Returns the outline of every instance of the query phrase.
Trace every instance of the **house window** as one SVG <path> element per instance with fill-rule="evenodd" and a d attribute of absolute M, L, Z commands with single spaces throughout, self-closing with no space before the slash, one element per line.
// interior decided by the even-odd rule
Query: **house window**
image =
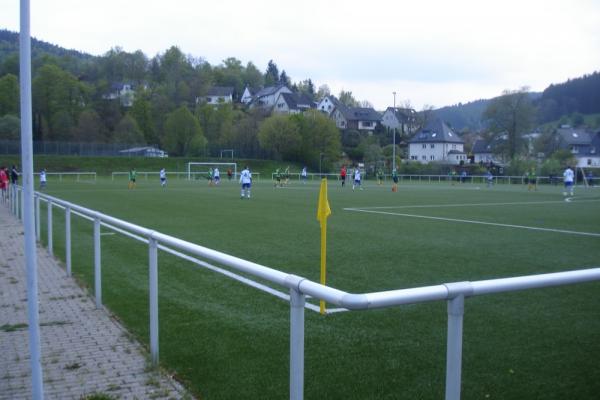
<path fill-rule="evenodd" d="M 571 148 L 571 152 L 574 154 L 577 154 L 578 152 L 578 148 L 576 146 L 572 146 Z"/>
<path fill-rule="evenodd" d="M 424 154 L 422 157 L 422 160 L 426 161 L 427 159 L 427 158 Z"/>
<path fill-rule="evenodd" d="M 435 155 L 431 155 L 430 158 L 431 161 L 434 161 L 435 159 Z"/>
<path fill-rule="evenodd" d="M 456 144 L 452 144 L 452 149 L 455 150 L 456 148 Z"/>
<path fill-rule="evenodd" d="M 211 103 L 212 102 L 212 98 L 211 97 L 207 97 L 207 102 Z"/>
<path fill-rule="evenodd" d="M 345 121 L 341 121 L 340 124 L 343 128 L 344 127 L 346 126 L 346 122 Z"/>
<path fill-rule="evenodd" d="M 411 158 L 411 160 L 416 160 L 419 158 L 415 155 L 413 155 L 409 158 Z"/>
<path fill-rule="evenodd" d="M 430 144 L 430 148 L 432 149 L 435 148 L 435 144 Z"/>
<path fill-rule="evenodd" d="M 592 159 L 587 159 L 587 165 L 590 166 L 592 165 Z"/>
<path fill-rule="evenodd" d="M 426 149 L 426 144 L 422 144 L 422 148 L 425 149 Z"/>

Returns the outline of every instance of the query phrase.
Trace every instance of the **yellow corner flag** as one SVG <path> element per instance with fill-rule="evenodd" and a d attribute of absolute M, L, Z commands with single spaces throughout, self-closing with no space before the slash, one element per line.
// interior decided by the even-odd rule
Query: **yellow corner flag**
<path fill-rule="evenodd" d="M 331 213 L 331 211 L 328 200 L 327 191 L 327 179 L 323 178 L 321 182 L 318 205 L 317 215 L 317 219 L 320 223 L 321 231 L 321 260 L 320 283 L 325 286 L 326 283 L 326 233 L 327 219 Z M 321 314 L 325 314 L 325 300 L 320 300 L 320 310 Z"/>

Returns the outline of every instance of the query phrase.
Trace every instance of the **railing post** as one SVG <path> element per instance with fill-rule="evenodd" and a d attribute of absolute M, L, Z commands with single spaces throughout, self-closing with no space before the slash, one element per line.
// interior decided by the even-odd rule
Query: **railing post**
<path fill-rule="evenodd" d="M 65 250 L 66 270 L 67 276 L 70 277 L 71 275 L 71 208 L 67 205 L 65 208 Z"/>
<path fill-rule="evenodd" d="M 23 191 L 21 192 L 20 207 L 20 211 L 19 216 L 20 214 L 20 219 L 22 220 L 24 219 L 25 201 L 25 196 Z"/>
<path fill-rule="evenodd" d="M 303 400 L 304 376 L 304 317 L 305 295 L 294 289 L 290 289 L 290 380 L 290 400 Z"/>
<path fill-rule="evenodd" d="M 53 254 L 53 231 L 52 210 L 53 206 L 51 200 L 48 200 L 47 203 L 47 244 L 48 250 L 51 255 Z"/>
<path fill-rule="evenodd" d="M 95 284 L 95 296 L 96 308 L 100 308 L 102 304 L 101 281 L 101 254 L 100 231 L 100 219 L 97 217 L 95 217 L 94 222 L 94 262 Z"/>
<path fill-rule="evenodd" d="M 150 322 L 150 342 L 151 356 L 153 365 L 158 365 L 159 355 L 159 337 L 158 302 L 158 244 L 156 239 L 150 237 L 148 238 L 149 250 L 149 288 Z"/>
<path fill-rule="evenodd" d="M 39 195 L 35 195 L 35 220 L 36 238 L 38 242 L 41 242 L 41 238 L 40 211 L 40 197 Z"/>
<path fill-rule="evenodd" d="M 445 400 L 459 400 L 461 391 L 462 346 L 464 306 L 464 295 L 460 294 L 457 296 L 448 300 L 448 318 L 447 341 L 447 355 L 446 378 L 446 385 Z"/>

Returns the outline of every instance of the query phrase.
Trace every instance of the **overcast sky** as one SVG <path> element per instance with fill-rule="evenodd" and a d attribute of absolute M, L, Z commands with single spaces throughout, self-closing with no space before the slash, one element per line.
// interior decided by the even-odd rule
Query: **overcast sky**
<path fill-rule="evenodd" d="M 184 53 L 203 58 L 214 66 L 227 57 L 236 57 L 245 64 L 250 60 L 263 72 L 270 58 L 295 81 L 311 78 L 316 85 L 327 84 L 335 95 L 342 89 L 351 91 L 358 100 L 367 100 L 380 110 L 393 104 L 396 91 L 396 105 L 409 101 L 416 110 L 427 104 L 437 107 L 497 96 L 504 90 L 527 86 L 539 92 L 552 83 L 558 83 L 600 69 L 600 0 L 455 0 L 451 1 L 349 0 L 222 0 L 206 2 L 195 0 L 111 0 L 93 1 L 71 0 L 31 0 L 31 32 L 33 37 L 64 47 L 100 56 L 116 45 L 130 52 L 140 49 L 150 58 L 176 44 Z M 19 31 L 19 0 L 0 0 L 0 28 Z"/>

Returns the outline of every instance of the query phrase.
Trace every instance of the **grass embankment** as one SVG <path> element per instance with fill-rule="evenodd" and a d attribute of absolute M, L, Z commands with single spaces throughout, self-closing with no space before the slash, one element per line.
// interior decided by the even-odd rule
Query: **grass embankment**
<path fill-rule="evenodd" d="M 44 168 L 49 172 L 95 172 L 99 175 L 110 176 L 112 172 L 125 172 L 134 167 L 138 171 L 152 171 L 157 172 L 163 167 L 169 172 L 187 172 L 187 162 L 212 162 L 217 163 L 224 162 L 237 162 L 238 172 L 248 164 L 253 172 L 257 172 L 264 176 L 269 176 L 277 168 L 284 168 L 289 165 L 292 171 L 299 172 L 302 167 L 291 163 L 285 164 L 269 160 L 221 159 L 217 158 L 213 159 L 181 157 L 155 158 L 145 157 L 92 157 L 70 156 L 58 156 L 36 155 L 34 159 L 34 168 L 36 172 Z M 0 165 L 10 166 L 14 164 L 20 166 L 20 156 L 12 155 L 0 155 Z"/>

